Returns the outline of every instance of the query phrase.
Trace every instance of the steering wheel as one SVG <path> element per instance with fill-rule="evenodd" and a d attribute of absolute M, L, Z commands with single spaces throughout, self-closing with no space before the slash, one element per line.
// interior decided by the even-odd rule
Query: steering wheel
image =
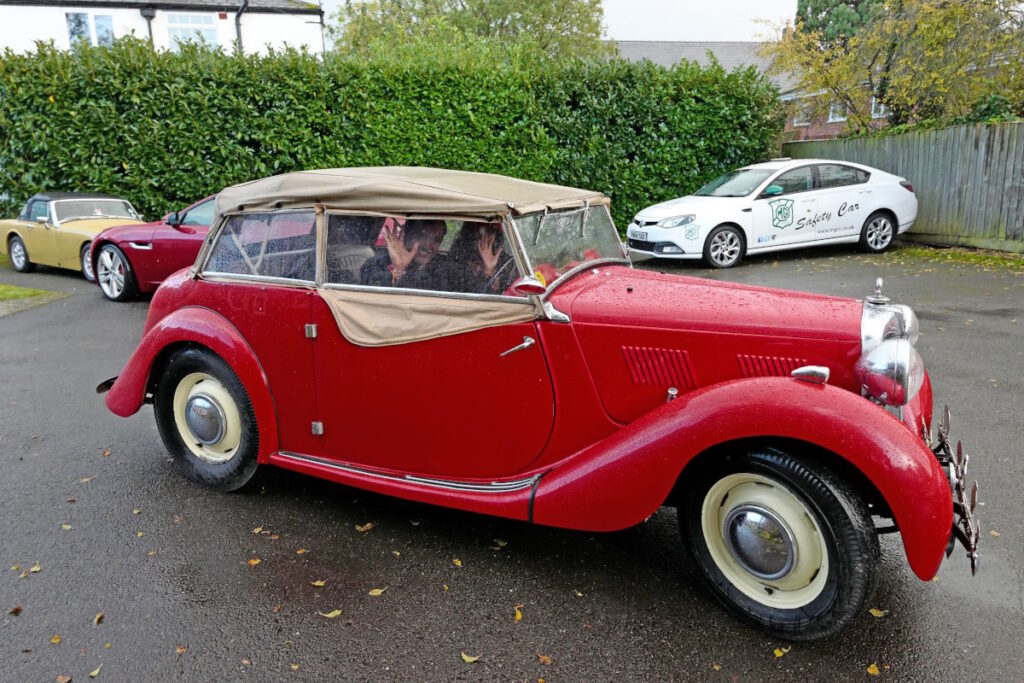
<path fill-rule="evenodd" d="M 496 282 L 500 282 L 499 278 L 506 269 L 513 263 L 513 259 L 509 258 L 489 277 L 479 293 L 489 293 L 492 287 Z M 512 283 L 512 277 L 515 273 L 515 269 L 510 269 L 506 276 L 505 287 L 499 286 L 499 291 L 505 293 Z"/>

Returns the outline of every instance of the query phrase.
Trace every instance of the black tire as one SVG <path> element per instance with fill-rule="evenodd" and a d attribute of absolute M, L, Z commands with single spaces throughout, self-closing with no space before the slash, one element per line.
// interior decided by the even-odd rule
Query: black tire
<path fill-rule="evenodd" d="M 703 260 L 711 268 L 728 268 L 737 265 L 742 259 L 745 253 L 746 246 L 744 233 L 739 227 L 731 225 L 722 225 L 713 229 L 706 240 L 703 251 Z"/>
<path fill-rule="evenodd" d="M 79 260 L 81 272 L 84 278 L 89 282 L 95 282 L 95 275 L 90 257 L 91 251 L 91 244 L 86 244 L 81 247 Z"/>
<path fill-rule="evenodd" d="M 10 258 L 12 266 L 17 272 L 32 272 L 35 268 L 35 264 L 30 260 L 28 252 L 22 240 L 19 236 L 15 235 L 9 239 L 8 246 L 8 254 Z M 20 253 L 24 255 L 20 259 L 14 253 L 16 249 L 20 249 Z"/>
<path fill-rule="evenodd" d="M 104 243 L 100 249 L 94 265 L 94 270 L 97 282 L 105 297 L 112 301 L 123 302 L 136 298 L 139 292 L 137 280 L 132 267 L 126 255 L 116 245 L 109 243 Z"/>
<path fill-rule="evenodd" d="M 193 482 L 215 490 L 232 491 L 240 488 L 250 481 L 256 471 L 259 440 L 257 423 L 250 399 L 242 383 L 223 359 L 207 349 L 192 347 L 175 352 L 163 367 L 154 396 L 154 412 L 161 437 L 179 472 Z M 176 406 L 176 395 L 180 386 L 186 397 L 200 395 L 213 399 L 224 423 L 228 424 L 237 417 L 237 441 L 234 428 L 225 428 L 221 440 L 208 445 L 200 442 L 187 425 L 184 407 L 180 395 Z M 196 380 L 197 375 L 209 378 Z"/>
<path fill-rule="evenodd" d="M 741 620 L 780 638 L 796 641 L 816 640 L 838 632 L 863 611 L 874 592 L 880 549 L 866 502 L 838 475 L 818 462 L 797 458 L 772 447 L 730 454 L 702 469 L 690 483 L 678 515 L 682 534 L 715 598 Z M 786 523 L 789 538 L 801 538 L 794 553 L 781 552 L 777 536 L 764 537 L 765 527 L 730 525 L 730 519 L 751 519 L 742 512 L 759 506 L 773 512 Z M 794 559 L 789 573 L 773 581 L 757 577 L 737 557 L 752 548 L 741 541 L 753 539 L 761 554 L 752 556 L 762 569 L 778 569 L 779 558 Z M 729 536 L 738 551 L 731 550 L 723 528 L 746 530 Z M 758 539 L 772 540 L 771 547 Z M 795 586 L 779 585 L 796 580 Z M 775 508 L 763 503 L 775 500 Z"/>
<path fill-rule="evenodd" d="M 892 244 L 896 236 L 898 228 L 891 214 L 885 211 L 877 211 L 869 215 L 862 227 L 859 245 L 861 250 L 873 253 L 881 253 L 887 250 Z"/>

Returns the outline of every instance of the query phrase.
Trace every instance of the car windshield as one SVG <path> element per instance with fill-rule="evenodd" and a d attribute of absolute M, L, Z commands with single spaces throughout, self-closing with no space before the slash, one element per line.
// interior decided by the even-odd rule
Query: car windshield
<path fill-rule="evenodd" d="M 774 171 L 763 169 L 741 169 L 726 173 L 700 189 L 693 194 L 697 196 L 732 197 L 742 197 L 750 194 Z"/>
<path fill-rule="evenodd" d="M 126 218 L 137 219 L 138 215 L 129 202 L 119 199 L 68 199 L 53 202 L 55 217 L 58 222 L 78 219 L 108 217 L 113 218 Z"/>
<path fill-rule="evenodd" d="M 514 219 L 532 269 L 548 287 L 566 273 L 587 262 L 610 258 L 625 259 L 623 247 L 606 206 L 593 207 L 559 212 L 530 214 Z"/>

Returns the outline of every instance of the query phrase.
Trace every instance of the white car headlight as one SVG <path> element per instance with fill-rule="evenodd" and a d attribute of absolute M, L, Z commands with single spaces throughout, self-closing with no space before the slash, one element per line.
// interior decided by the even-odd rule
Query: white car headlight
<path fill-rule="evenodd" d="M 874 349 L 860 358 L 855 365 L 855 373 L 864 393 L 873 399 L 886 405 L 895 406 L 905 405 L 911 401 L 921 388 L 924 377 L 924 366 L 923 361 L 909 339 L 887 339 L 878 344 Z"/>
<path fill-rule="evenodd" d="M 667 218 L 662 220 L 657 223 L 658 226 L 664 228 L 673 228 L 689 224 L 695 219 L 695 215 L 690 214 L 688 215 L 684 215 Z"/>

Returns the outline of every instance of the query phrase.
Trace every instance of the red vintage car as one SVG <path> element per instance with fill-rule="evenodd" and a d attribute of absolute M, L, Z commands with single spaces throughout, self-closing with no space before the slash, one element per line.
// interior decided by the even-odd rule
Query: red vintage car
<path fill-rule="evenodd" d="M 193 264 L 207 234 L 213 217 L 215 196 L 211 196 L 197 202 L 182 210 L 165 215 L 161 221 L 143 224 L 121 225 L 106 229 L 93 240 L 90 258 L 96 275 L 95 280 L 106 297 L 113 301 L 125 301 L 133 299 L 140 293 L 152 292 L 172 273 Z"/>
<path fill-rule="evenodd" d="M 863 612 L 875 585 L 880 533 L 899 530 L 911 569 L 929 581 L 958 538 L 975 568 L 979 533 L 973 510 L 977 488 L 965 486 L 967 457 L 949 445 L 947 418 L 932 437 L 931 384 L 915 346 L 919 325 L 910 307 L 892 304 L 877 290 L 861 301 L 632 270 L 601 193 L 480 174 L 420 168 L 365 168 L 298 172 L 227 188 L 218 195 L 215 226 L 192 268 L 169 277 L 153 297 L 143 338 L 120 376 L 98 386 L 111 412 L 128 417 L 152 401 L 159 433 L 182 473 L 197 483 L 226 492 L 246 485 L 257 468 L 273 465 L 393 496 L 569 529 L 610 532 L 640 523 L 663 505 L 677 506 L 682 535 L 715 596 L 737 616 L 778 636 L 796 640 L 825 637 Z"/>

